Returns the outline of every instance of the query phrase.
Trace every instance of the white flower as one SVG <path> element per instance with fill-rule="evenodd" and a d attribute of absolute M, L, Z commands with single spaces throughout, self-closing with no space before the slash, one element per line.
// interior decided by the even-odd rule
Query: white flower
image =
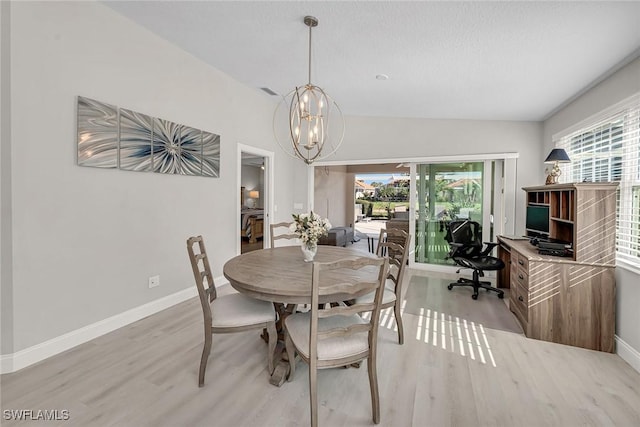
<path fill-rule="evenodd" d="M 291 233 L 296 234 L 307 247 L 312 247 L 317 245 L 319 239 L 323 236 L 327 235 L 331 225 L 327 219 L 323 219 L 318 215 L 311 212 L 297 215 L 292 214 L 294 221 L 289 229 Z"/>

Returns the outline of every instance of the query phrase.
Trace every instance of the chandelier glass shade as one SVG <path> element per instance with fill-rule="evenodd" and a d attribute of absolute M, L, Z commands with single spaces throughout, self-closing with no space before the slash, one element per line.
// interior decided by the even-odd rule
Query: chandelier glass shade
<path fill-rule="evenodd" d="M 331 155 L 338 149 L 344 138 L 344 120 L 341 110 L 332 98 L 321 88 L 311 83 L 311 29 L 318 25 L 316 17 L 306 16 L 303 21 L 309 28 L 309 78 L 308 83 L 289 92 L 278 105 L 274 114 L 274 133 L 277 141 L 281 148 L 290 155 L 301 159 L 308 164 Z M 278 132 L 278 126 L 281 121 L 280 112 L 285 109 L 288 104 L 288 137 L 283 137 L 281 132 Z M 337 116 L 338 125 L 334 128 L 329 128 L 329 121 L 330 115 Z M 284 138 L 287 142 L 283 143 Z"/>

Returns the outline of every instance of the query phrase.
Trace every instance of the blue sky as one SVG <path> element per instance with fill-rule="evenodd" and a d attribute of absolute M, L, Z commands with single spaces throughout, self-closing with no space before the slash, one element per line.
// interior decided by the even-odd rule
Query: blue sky
<path fill-rule="evenodd" d="M 386 183 L 390 180 L 393 174 L 388 173 L 386 174 L 357 174 L 356 177 L 357 180 L 360 180 L 370 185 L 373 181 L 378 182 Z M 401 176 L 401 174 L 397 174 L 396 176 Z"/>

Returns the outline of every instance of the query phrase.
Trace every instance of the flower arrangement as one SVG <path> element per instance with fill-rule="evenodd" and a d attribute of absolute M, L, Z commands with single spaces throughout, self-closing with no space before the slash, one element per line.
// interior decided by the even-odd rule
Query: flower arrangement
<path fill-rule="evenodd" d="M 311 211 L 310 213 L 296 214 L 292 214 L 294 221 L 291 225 L 289 231 L 299 237 L 303 245 L 310 249 L 317 247 L 318 241 L 320 237 L 328 235 L 328 231 L 332 227 L 328 219 L 323 219 L 318 215 Z"/>

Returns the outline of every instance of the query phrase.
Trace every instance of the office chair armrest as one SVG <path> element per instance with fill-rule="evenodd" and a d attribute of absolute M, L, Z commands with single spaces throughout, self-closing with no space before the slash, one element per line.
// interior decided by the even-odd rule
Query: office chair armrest
<path fill-rule="evenodd" d="M 485 256 L 489 254 L 498 244 L 499 243 L 491 242 L 483 242 L 485 246 L 485 248 L 480 254 L 481 256 Z"/>
<path fill-rule="evenodd" d="M 463 245 L 465 244 L 449 242 L 450 250 L 445 259 L 449 259 L 454 257 L 455 256 L 459 255 L 460 250 L 466 245 Z"/>

